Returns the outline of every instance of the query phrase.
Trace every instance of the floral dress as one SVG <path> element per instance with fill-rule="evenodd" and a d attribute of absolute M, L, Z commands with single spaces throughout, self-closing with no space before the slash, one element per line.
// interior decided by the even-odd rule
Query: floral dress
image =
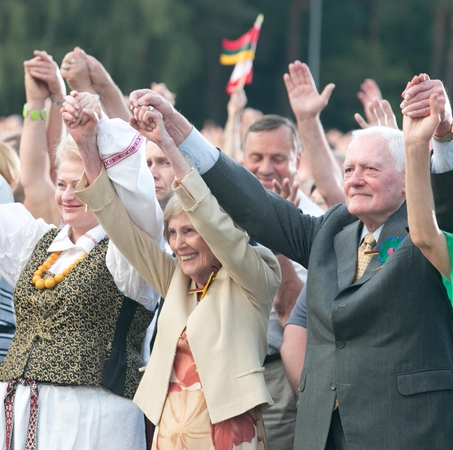
<path fill-rule="evenodd" d="M 159 425 L 155 429 L 152 446 L 152 450 L 245 450 L 265 449 L 264 427 L 258 425 L 262 423 L 261 415 L 258 408 L 216 424 L 211 423 L 202 387 L 194 359 L 184 330 L 179 339 L 166 400 Z"/>

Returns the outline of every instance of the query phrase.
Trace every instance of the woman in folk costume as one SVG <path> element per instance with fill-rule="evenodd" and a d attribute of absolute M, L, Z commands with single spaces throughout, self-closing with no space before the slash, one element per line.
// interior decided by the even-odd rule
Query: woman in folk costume
<path fill-rule="evenodd" d="M 150 359 L 134 399 L 155 427 L 152 449 L 222 450 L 266 448 L 265 435 L 261 412 L 272 404 L 263 376 L 263 362 L 267 349 L 266 332 L 272 301 L 280 281 L 280 268 L 273 253 L 260 246 L 251 246 L 247 235 L 235 226 L 230 217 L 222 211 L 199 175 L 189 167 L 164 128 L 160 113 L 147 107 L 134 111 L 140 121 L 149 125 L 140 130 L 149 139 L 154 141 L 166 154 L 175 172 L 176 179 L 173 186 L 175 195 L 164 212 L 164 233 L 176 258 L 170 256 L 146 233 L 136 226 L 128 215 L 130 204 L 124 204 L 118 199 L 96 152 L 84 154 L 85 174 L 78 186 L 77 195 L 96 215 L 122 253 L 165 300 L 159 317 L 157 336 Z M 68 123 L 75 120 L 70 114 L 77 109 L 75 100 L 63 116 Z M 92 122 L 92 128 L 98 120 L 91 110 L 83 110 Z"/>
<path fill-rule="evenodd" d="M 134 450 L 146 448 L 144 415 L 132 401 L 141 377 L 141 345 L 158 299 L 157 295 L 115 248 L 96 218 L 74 194 L 76 185 L 83 173 L 83 164 L 75 142 L 68 136 L 62 143 L 58 151 L 59 168 L 55 199 L 65 224 L 61 230 L 38 219 L 34 219 L 21 203 L 0 205 L 0 275 L 15 288 L 15 306 L 17 317 L 17 327 L 14 339 L 0 368 L 0 390 L 4 412 L 0 416 L 0 450 L 39 448 L 49 450 L 103 449 Z M 103 156 L 106 163 L 115 160 L 118 164 L 109 164 L 109 174 L 121 196 L 130 180 L 119 180 L 117 175 L 127 171 L 127 165 L 133 161 L 134 170 L 140 173 L 147 172 L 142 136 L 137 133 L 134 141 L 115 139 L 116 145 L 109 147 L 109 154 Z M 159 206 L 155 200 L 152 179 L 147 178 L 134 187 L 148 198 L 136 219 L 158 242 L 162 242 L 162 219 Z M 110 136 L 109 121 L 104 118 L 99 130 Z M 74 131 L 73 136 L 80 146 L 86 144 Z"/>

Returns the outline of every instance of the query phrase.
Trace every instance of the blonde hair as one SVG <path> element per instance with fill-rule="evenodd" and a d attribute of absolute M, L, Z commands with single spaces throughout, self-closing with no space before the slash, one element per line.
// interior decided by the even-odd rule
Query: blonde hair
<path fill-rule="evenodd" d="M 19 183 L 20 179 L 20 160 L 18 155 L 16 151 L 9 145 L 3 142 L 0 142 L 0 173 L 6 180 L 10 186 L 12 191 L 16 189 Z"/>
<path fill-rule="evenodd" d="M 57 166 L 60 166 L 62 162 L 70 160 L 75 161 L 82 161 L 82 159 L 78 148 L 74 140 L 71 135 L 67 132 L 61 140 L 57 147 L 55 151 L 55 155 Z"/>

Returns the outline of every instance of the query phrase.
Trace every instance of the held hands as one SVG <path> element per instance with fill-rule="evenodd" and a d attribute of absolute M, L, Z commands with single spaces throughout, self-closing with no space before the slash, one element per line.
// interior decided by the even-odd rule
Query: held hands
<path fill-rule="evenodd" d="M 96 140 L 96 131 L 99 120 L 102 116 L 102 111 L 97 97 L 89 93 L 79 93 L 76 91 L 71 91 L 70 95 L 65 97 L 65 101 L 61 110 L 61 114 L 65 124 L 69 132 L 77 144 L 81 144 L 89 140 Z"/>
<path fill-rule="evenodd" d="M 434 132 L 437 136 L 444 136 L 448 134 L 453 120 L 452 109 L 443 84 L 440 80 L 431 80 L 427 74 L 421 73 L 413 78 L 407 85 L 402 94 L 404 100 L 400 105 L 403 114 L 415 118 L 425 117 L 431 115 L 431 109 L 430 98 L 433 94 L 437 94 L 437 102 L 439 106 L 440 120 L 440 124 Z"/>
<path fill-rule="evenodd" d="M 66 92 L 64 82 L 61 76 L 58 66 L 51 56 L 45 51 L 34 50 L 34 58 L 24 62 L 26 95 L 27 101 L 40 100 L 44 100 L 51 95 L 57 100 L 62 100 Z"/>
<path fill-rule="evenodd" d="M 430 96 L 428 101 L 429 109 L 429 115 L 421 118 L 414 118 L 407 114 L 403 114 L 403 128 L 406 150 L 413 145 L 422 145 L 426 147 L 427 152 L 429 148 L 428 145 L 430 140 L 436 129 L 441 121 L 441 109 L 437 97 L 439 96 L 435 93 Z"/>
<path fill-rule="evenodd" d="M 327 105 L 335 85 L 332 82 L 325 87 L 321 94 L 319 94 L 310 71 L 307 64 L 296 61 L 289 65 L 289 73 L 284 74 L 284 80 L 292 110 L 297 120 L 304 120 L 318 117 L 321 112 Z"/>
<path fill-rule="evenodd" d="M 81 92 L 88 92 L 95 93 L 96 91 L 93 85 L 88 66 L 85 56 L 88 56 L 78 46 L 75 49 L 64 56 L 60 69 L 63 77 L 66 81 L 71 89 Z"/>

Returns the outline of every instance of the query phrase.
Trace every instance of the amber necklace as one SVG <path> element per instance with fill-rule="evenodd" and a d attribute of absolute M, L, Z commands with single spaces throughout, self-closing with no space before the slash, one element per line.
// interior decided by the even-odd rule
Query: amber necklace
<path fill-rule="evenodd" d="M 85 253 L 78 259 L 73 263 L 67 267 L 68 268 L 63 269 L 61 273 L 57 273 L 54 277 L 50 276 L 44 280 L 42 277 L 45 272 L 53 265 L 58 258 L 62 252 L 53 252 L 46 260 L 34 273 L 32 280 L 33 283 L 38 290 L 49 289 L 53 288 L 64 279 L 67 274 L 79 263 L 88 255 Z"/>

